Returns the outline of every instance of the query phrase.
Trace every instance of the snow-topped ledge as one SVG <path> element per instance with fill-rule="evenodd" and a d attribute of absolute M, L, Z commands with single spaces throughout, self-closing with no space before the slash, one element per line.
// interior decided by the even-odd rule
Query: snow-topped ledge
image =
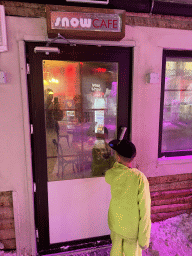
<path fill-rule="evenodd" d="M 166 156 L 159 158 L 158 159 L 158 165 L 164 165 L 169 164 L 167 165 L 172 164 L 170 165 L 175 164 L 187 164 L 191 163 L 192 165 L 192 157 L 190 154 L 189 156 L 185 156 L 169 157 L 164 157 Z"/>

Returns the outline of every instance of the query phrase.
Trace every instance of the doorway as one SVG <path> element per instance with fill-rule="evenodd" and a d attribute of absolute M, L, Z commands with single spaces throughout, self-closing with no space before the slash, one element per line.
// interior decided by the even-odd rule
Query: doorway
<path fill-rule="evenodd" d="M 107 222 L 107 215 L 110 198 L 110 187 L 105 182 L 104 176 L 107 169 L 111 168 L 114 162 L 114 157 L 107 146 L 107 142 L 118 137 L 118 132 L 121 127 L 128 127 L 124 137 L 130 138 L 131 120 L 131 110 L 132 48 L 108 46 L 79 45 L 73 46 L 62 44 L 53 44 L 60 48 L 60 54 L 54 53 L 47 55 L 43 53 L 34 53 L 34 48 L 39 45 L 44 47 L 45 43 L 26 43 L 27 62 L 30 66 L 30 73 L 28 77 L 29 106 L 30 120 L 33 127 L 33 132 L 31 140 L 32 146 L 33 169 L 34 181 L 36 185 L 35 202 L 36 221 L 38 248 L 39 252 L 56 248 L 67 248 L 71 244 L 80 244 L 104 238 L 109 238 L 110 233 Z"/>

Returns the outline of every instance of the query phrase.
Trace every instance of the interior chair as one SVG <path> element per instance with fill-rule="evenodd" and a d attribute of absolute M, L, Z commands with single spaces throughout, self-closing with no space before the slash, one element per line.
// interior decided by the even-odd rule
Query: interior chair
<path fill-rule="evenodd" d="M 61 170 L 61 176 L 62 180 L 64 178 L 64 174 L 66 166 L 70 164 L 72 164 L 73 169 L 73 173 L 75 173 L 75 168 L 77 171 L 78 172 L 80 168 L 79 165 L 79 157 L 76 155 L 73 156 L 69 155 L 64 155 L 63 152 L 62 145 L 59 143 L 54 139 L 53 140 L 53 144 L 56 146 L 58 155 L 58 172 L 57 174 L 59 178 L 60 176 L 60 168 Z M 68 159 L 67 161 L 67 158 L 71 158 L 73 159 Z"/>

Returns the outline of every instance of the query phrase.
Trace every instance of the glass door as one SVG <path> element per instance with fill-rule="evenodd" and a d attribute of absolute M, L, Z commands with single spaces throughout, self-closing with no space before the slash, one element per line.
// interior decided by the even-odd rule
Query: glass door
<path fill-rule="evenodd" d="M 45 109 L 46 138 L 47 152 L 47 170 L 48 182 L 55 181 L 98 177 L 103 176 L 106 170 L 112 167 L 114 159 L 107 144 L 109 140 L 115 139 L 116 135 L 118 76 L 118 63 L 114 62 L 81 62 L 50 60 L 42 60 L 43 70 L 44 101 Z"/>
<path fill-rule="evenodd" d="M 34 127 L 34 132 L 32 140 L 34 179 L 37 188 L 36 199 L 36 223 L 39 233 L 39 250 L 47 249 L 51 246 L 74 241 L 78 242 L 87 239 L 106 236 L 110 234 L 107 222 L 107 215 L 110 199 L 110 187 L 105 183 L 104 176 L 106 171 L 113 166 L 115 159 L 107 143 L 111 140 L 117 138 L 118 129 L 122 126 L 128 127 L 125 137 L 129 137 L 130 132 L 131 84 L 131 48 L 115 47 L 80 46 L 58 45 L 61 50 L 61 55 L 40 53 L 34 54 L 34 47 L 38 44 L 28 43 L 27 48 L 28 60 L 30 64 L 29 87 L 29 104 L 31 120 Z"/>

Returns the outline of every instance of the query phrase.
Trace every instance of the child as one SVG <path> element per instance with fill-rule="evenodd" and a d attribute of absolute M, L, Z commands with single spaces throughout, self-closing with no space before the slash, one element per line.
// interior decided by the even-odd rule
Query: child
<path fill-rule="evenodd" d="M 148 180 L 143 173 L 135 168 L 131 168 L 131 163 L 136 155 L 136 148 L 132 142 L 122 139 L 124 140 L 114 140 L 109 142 L 109 146 L 116 151 L 116 161 L 114 164 L 113 168 L 109 169 L 105 174 L 105 181 L 111 185 L 111 199 L 108 214 L 108 224 L 111 231 L 112 248 L 109 256 L 142 256 L 142 250 L 146 250 L 149 246 L 151 227 L 151 200 Z"/>

